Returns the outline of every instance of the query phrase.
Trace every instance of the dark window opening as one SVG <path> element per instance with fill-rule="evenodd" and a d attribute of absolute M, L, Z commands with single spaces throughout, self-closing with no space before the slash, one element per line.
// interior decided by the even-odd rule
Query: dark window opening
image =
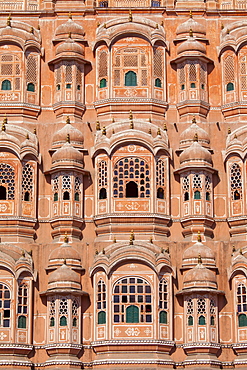
<path fill-rule="evenodd" d="M 236 189 L 234 192 L 234 200 L 239 200 L 240 198 L 240 194 Z"/>
<path fill-rule="evenodd" d="M 161 79 L 160 78 L 156 78 L 155 81 L 155 87 L 157 87 L 161 88 L 162 86 Z"/>
<path fill-rule="evenodd" d="M 74 196 L 74 200 L 77 201 L 79 201 L 79 194 L 77 191 Z"/>
<path fill-rule="evenodd" d="M 60 319 L 60 326 L 67 326 L 67 318 L 65 316 L 61 316 Z"/>
<path fill-rule="evenodd" d="M 8 80 L 4 80 L 1 85 L 1 89 L 4 90 L 11 90 L 11 82 Z"/>
<path fill-rule="evenodd" d="M 30 194 L 27 190 L 24 195 L 24 201 L 30 201 Z"/>
<path fill-rule="evenodd" d="M 71 84 L 69 82 L 67 85 L 66 83 L 66 88 L 69 89 L 71 89 Z"/>
<path fill-rule="evenodd" d="M 190 193 L 186 192 L 184 194 L 184 201 L 188 201 L 189 199 L 189 194 Z"/>
<path fill-rule="evenodd" d="M 210 193 L 208 192 L 206 192 L 206 200 L 209 201 L 210 201 Z"/>
<path fill-rule="evenodd" d="M 70 200 L 70 193 L 67 191 L 66 190 L 63 194 L 63 200 Z"/>
<path fill-rule="evenodd" d="M 28 83 L 27 86 L 27 91 L 34 92 L 35 92 L 35 85 L 32 83 Z"/>
<path fill-rule="evenodd" d="M 98 314 L 98 324 L 105 324 L 106 322 L 106 312 L 104 311 L 100 311 Z"/>
<path fill-rule="evenodd" d="M 213 326 L 215 325 L 215 320 L 214 316 L 211 316 L 210 319 L 210 325 Z"/>
<path fill-rule="evenodd" d="M 184 90 L 185 89 L 185 85 L 183 83 L 181 86 L 181 90 Z"/>
<path fill-rule="evenodd" d="M 77 327 L 77 318 L 73 318 L 72 325 L 73 327 Z"/>
<path fill-rule="evenodd" d="M 58 91 L 61 89 L 60 83 L 59 85 L 58 83 L 56 87 Z"/>
<path fill-rule="evenodd" d="M 81 90 L 81 86 L 79 85 L 77 85 L 77 90 L 80 91 Z"/>
<path fill-rule="evenodd" d="M 164 199 L 164 189 L 160 188 L 158 188 L 157 191 L 157 198 L 162 199 Z"/>
<path fill-rule="evenodd" d="M 107 199 L 107 192 L 105 188 L 101 188 L 99 194 L 99 199 Z"/>
<path fill-rule="evenodd" d="M 50 327 L 54 327 L 55 325 L 55 321 L 54 317 L 51 317 L 50 322 Z"/>
<path fill-rule="evenodd" d="M 201 199 L 201 195 L 200 191 L 195 191 L 194 194 L 194 199 L 196 200 L 200 200 Z"/>
<path fill-rule="evenodd" d="M 165 311 L 161 311 L 159 314 L 159 322 L 163 324 L 167 324 L 167 312 Z"/>
<path fill-rule="evenodd" d="M 151 3 L 151 7 L 160 7 L 160 1 L 154 0 L 152 0 Z"/>
<path fill-rule="evenodd" d="M 133 182 L 135 181 L 130 181 L 130 182 L 126 184 L 126 198 L 137 198 L 138 196 L 138 187 L 137 183 Z"/>
<path fill-rule="evenodd" d="M 192 88 L 196 88 L 196 84 L 195 83 L 191 83 L 190 87 Z"/>
<path fill-rule="evenodd" d="M 6 188 L 4 186 L 0 186 L 0 200 L 6 200 L 7 199 L 7 195 Z"/>
<path fill-rule="evenodd" d="M 104 78 L 100 80 L 100 88 L 105 88 L 107 86 L 107 82 L 105 78 Z"/>
<path fill-rule="evenodd" d="M 125 75 L 125 86 L 137 86 L 137 77 L 136 73 L 132 71 L 128 71 Z"/>
<path fill-rule="evenodd" d="M 226 90 L 227 92 L 235 90 L 234 89 L 234 84 L 230 82 L 230 84 L 229 82 L 226 86 Z"/>
<path fill-rule="evenodd" d="M 26 316 L 21 315 L 21 316 L 18 317 L 18 328 L 26 328 Z"/>
<path fill-rule="evenodd" d="M 204 316 L 202 314 L 199 318 L 198 323 L 200 325 L 206 325 L 206 321 Z"/>
<path fill-rule="evenodd" d="M 100 2 L 99 3 L 99 7 L 103 7 L 107 8 L 108 6 L 108 1 L 102 1 Z"/>
<path fill-rule="evenodd" d="M 188 326 L 193 326 L 193 316 L 189 316 L 188 319 Z"/>
<path fill-rule="evenodd" d="M 58 193 L 54 193 L 54 201 L 58 201 Z"/>
<path fill-rule="evenodd" d="M 205 88 L 205 85 L 203 84 L 202 83 L 201 87 L 204 91 Z"/>

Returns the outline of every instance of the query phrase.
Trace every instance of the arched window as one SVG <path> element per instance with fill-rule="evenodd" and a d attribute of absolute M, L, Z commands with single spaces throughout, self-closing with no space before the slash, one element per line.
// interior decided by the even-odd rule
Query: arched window
<path fill-rule="evenodd" d="M 168 304 L 168 283 L 166 279 L 164 277 L 159 283 L 159 321 L 160 323 L 167 324 L 167 320 Z"/>
<path fill-rule="evenodd" d="M 190 298 L 188 299 L 186 299 L 186 310 L 187 322 L 188 326 L 192 326 L 194 322 L 193 316 L 194 314 L 194 303 L 192 299 Z"/>
<path fill-rule="evenodd" d="M 201 195 L 200 191 L 195 191 L 194 194 L 194 199 L 197 200 L 201 199 Z"/>
<path fill-rule="evenodd" d="M 73 327 L 77 327 L 78 321 L 78 316 L 79 318 L 78 311 L 79 305 L 77 300 L 75 298 L 72 303 L 72 325 Z"/>
<path fill-rule="evenodd" d="M 30 201 L 30 194 L 27 190 L 24 195 L 24 201 Z"/>
<path fill-rule="evenodd" d="M 21 315 L 21 316 L 18 317 L 18 328 L 26 328 L 26 316 Z"/>
<path fill-rule="evenodd" d="M 139 323 L 139 307 L 135 306 L 136 305 L 132 305 L 126 308 L 126 323 Z"/>
<path fill-rule="evenodd" d="M 101 188 L 99 194 L 99 199 L 107 199 L 107 192 L 105 188 Z"/>
<path fill-rule="evenodd" d="M 7 198 L 7 196 L 6 187 L 1 185 L 0 188 L 0 200 L 6 200 Z"/>
<path fill-rule="evenodd" d="M 97 319 L 97 323 L 100 324 L 105 324 L 106 322 L 106 285 L 102 279 L 100 279 L 97 285 L 97 300 L 96 305 Z"/>
<path fill-rule="evenodd" d="M 8 80 L 4 80 L 3 82 L 2 80 L 1 89 L 2 90 L 11 90 L 11 82 Z"/>
<path fill-rule="evenodd" d="M 206 325 L 206 321 L 205 316 L 201 315 L 200 315 L 198 320 L 198 324 L 201 325 Z"/>
<path fill-rule="evenodd" d="M 59 325 L 62 326 L 67 326 L 68 308 L 68 302 L 66 298 L 62 298 L 59 303 Z"/>
<path fill-rule="evenodd" d="M 216 317 L 212 316 L 210 318 L 210 325 L 213 326 L 215 325 L 215 318 Z"/>
<path fill-rule="evenodd" d="M 35 92 L 35 85 L 32 83 L 28 83 L 27 86 L 27 91 L 31 92 Z"/>
<path fill-rule="evenodd" d="M 157 198 L 160 199 L 164 199 L 164 190 L 162 188 L 158 188 L 157 191 Z"/>
<path fill-rule="evenodd" d="M 10 322 L 11 312 L 10 307 L 11 309 L 11 300 L 10 291 L 6 285 L 0 283 L 0 327 L 10 327 Z"/>
<path fill-rule="evenodd" d="M 74 196 L 74 200 L 77 201 L 81 200 L 80 199 L 79 193 L 77 191 Z"/>
<path fill-rule="evenodd" d="M 50 327 L 54 327 L 55 325 L 55 320 L 56 310 L 55 301 L 53 298 L 52 301 L 50 303 L 49 317 L 50 321 Z"/>
<path fill-rule="evenodd" d="M 190 181 L 188 176 L 185 176 L 182 181 L 182 188 L 184 196 L 184 201 L 188 201 L 189 199 L 190 182 Z"/>
<path fill-rule="evenodd" d="M 52 317 L 50 319 L 50 327 L 54 327 L 55 325 L 55 319 L 56 318 Z"/>
<path fill-rule="evenodd" d="M 114 323 L 123 323 L 152 322 L 152 298 L 151 287 L 147 281 L 141 278 L 133 277 L 126 277 L 118 280 L 113 289 L 113 301 Z"/>
<path fill-rule="evenodd" d="M 70 193 L 67 191 L 66 190 L 63 194 L 63 200 L 70 200 Z"/>
<path fill-rule="evenodd" d="M 107 87 L 107 80 L 104 78 L 100 80 L 100 88 L 104 88 Z"/>
<path fill-rule="evenodd" d="M 125 75 L 125 86 L 137 86 L 137 75 L 136 73 L 132 71 L 128 71 Z"/>
<path fill-rule="evenodd" d="M 107 165 L 106 161 L 103 160 L 99 162 L 98 167 L 98 181 L 99 195 L 99 199 L 106 199 L 107 197 L 107 190 L 106 190 L 108 183 L 108 172 Z"/>
<path fill-rule="evenodd" d="M 142 198 L 146 197 L 150 197 L 150 173 L 149 166 L 147 162 L 141 158 L 135 157 L 127 157 L 120 160 L 115 164 L 113 174 L 113 194 L 115 198 L 132 197 L 136 197 L 138 196 Z"/>
<path fill-rule="evenodd" d="M 191 83 L 190 87 L 192 88 L 196 88 L 196 84 L 195 83 Z"/>
<path fill-rule="evenodd" d="M 193 316 L 189 315 L 191 316 L 188 316 L 188 326 L 193 326 L 193 321 L 194 323 Z"/>
<path fill-rule="evenodd" d="M 241 327 L 246 327 L 247 325 L 247 318 L 246 314 L 240 314 L 238 317 L 238 326 Z"/>
<path fill-rule="evenodd" d="M 28 289 L 26 285 L 27 284 L 23 284 L 19 286 L 18 293 L 18 324 L 18 328 L 26 328 L 27 319 L 28 309 Z M 19 326 L 19 325 L 23 325 L 21 326 Z"/>
<path fill-rule="evenodd" d="M 161 79 L 160 78 L 156 78 L 155 81 L 155 87 L 157 87 L 161 88 L 162 86 Z"/>
<path fill-rule="evenodd" d="M 157 198 L 162 199 L 166 198 L 165 197 L 165 192 L 166 186 L 165 182 L 167 174 L 166 171 L 166 166 L 165 162 L 161 159 L 159 159 L 156 163 L 156 184 L 157 194 Z"/>
<path fill-rule="evenodd" d="M 159 322 L 163 324 L 167 324 L 167 312 L 165 311 L 161 311 L 159 314 Z"/>
<path fill-rule="evenodd" d="M 25 201 L 31 201 L 33 196 L 34 182 L 34 170 L 32 166 L 28 163 L 27 163 L 23 166 L 22 173 L 22 199 Z"/>
<path fill-rule="evenodd" d="M 242 199 L 242 181 L 241 168 L 239 164 L 237 163 L 233 163 L 230 168 L 230 180 L 231 194 L 232 200 L 237 200 Z"/>
<path fill-rule="evenodd" d="M 12 168 L 9 164 L 1 163 L 0 164 L 0 185 L 5 184 L 2 186 L 6 186 L 7 190 L 7 197 L 4 199 L 13 200 L 15 199 L 15 175 L 14 168 Z M 3 192 L 4 192 L 3 188 L 2 191 Z"/>
<path fill-rule="evenodd" d="M 65 316 L 61 316 L 60 319 L 60 326 L 67 326 L 67 318 Z"/>
<path fill-rule="evenodd" d="M 235 90 L 234 89 L 234 84 L 230 82 L 230 84 L 229 82 L 226 86 L 226 90 L 227 92 Z"/>
<path fill-rule="evenodd" d="M 189 194 L 190 193 L 186 192 L 184 194 L 184 201 L 188 201 L 189 199 Z"/>
<path fill-rule="evenodd" d="M 138 186 L 136 182 L 132 181 L 130 181 L 130 182 L 126 184 L 126 198 L 131 198 L 138 197 Z"/>
<path fill-rule="evenodd" d="M 240 313 L 247 312 L 247 300 L 246 287 L 243 283 L 239 283 L 237 287 L 237 312 Z"/>
<path fill-rule="evenodd" d="M 54 201 L 58 201 L 58 193 L 54 193 Z"/>

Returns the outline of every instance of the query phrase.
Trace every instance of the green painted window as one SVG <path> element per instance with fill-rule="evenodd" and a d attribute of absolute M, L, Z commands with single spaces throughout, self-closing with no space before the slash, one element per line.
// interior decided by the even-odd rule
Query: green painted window
<path fill-rule="evenodd" d="M 58 83 L 56 87 L 58 91 L 61 89 L 60 83 L 59 85 Z"/>
<path fill-rule="evenodd" d="M 68 89 L 72 89 L 70 88 L 72 87 L 70 83 L 68 83 L 67 85 L 66 83 L 66 88 Z"/>
<path fill-rule="evenodd" d="M 26 316 L 22 315 L 18 317 L 18 328 L 26 328 Z"/>
<path fill-rule="evenodd" d="M 61 316 L 60 319 L 60 326 L 67 326 L 67 318 L 65 316 Z"/>
<path fill-rule="evenodd" d="M 11 90 L 11 82 L 9 80 L 5 80 L 2 82 L 1 89 L 4 90 Z"/>
<path fill-rule="evenodd" d="M 73 318 L 72 325 L 73 327 L 77 327 L 77 318 Z"/>
<path fill-rule="evenodd" d="M 167 312 L 165 311 L 161 311 L 159 314 L 159 322 L 163 324 L 167 324 Z"/>
<path fill-rule="evenodd" d="M 156 78 L 155 81 L 155 87 L 157 87 L 161 88 L 162 86 L 161 79 L 160 78 Z"/>
<path fill-rule="evenodd" d="M 98 314 L 98 324 L 105 324 L 106 322 L 106 312 L 104 311 L 100 311 Z"/>
<path fill-rule="evenodd" d="M 100 80 L 100 88 L 105 88 L 107 86 L 107 82 L 105 78 L 104 78 Z"/>
<path fill-rule="evenodd" d="M 185 85 L 183 83 L 181 86 L 181 90 L 184 90 L 185 89 Z"/>
<path fill-rule="evenodd" d="M 126 323 L 139 323 L 139 308 L 136 306 L 132 305 L 128 307 L 127 306 L 126 313 Z"/>
<path fill-rule="evenodd" d="M 195 83 L 191 83 L 191 88 L 196 88 L 196 84 Z"/>
<path fill-rule="evenodd" d="M 246 327 L 247 325 L 247 318 L 246 314 L 240 314 L 238 317 L 238 321 L 239 327 Z"/>
<path fill-rule="evenodd" d="M 137 77 L 136 73 L 132 71 L 128 71 L 125 75 L 125 86 L 137 86 Z"/>
<path fill-rule="evenodd" d="M 215 324 L 215 320 L 214 316 L 211 316 L 210 319 L 210 325 L 214 326 Z"/>
<path fill-rule="evenodd" d="M 74 197 L 75 199 L 75 201 L 79 201 L 79 194 L 80 193 L 76 192 Z"/>
<path fill-rule="evenodd" d="M 56 318 L 52 317 L 50 319 L 50 327 L 54 327 L 55 325 L 55 319 Z"/>
<path fill-rule="evenodd" d="M 201 193 L 199 191 L 195 191 L 194 194 L 194 199 L 198 200 L 201 199 Z"/>
<path fill-rule="evenodd" d="M 58 201 L 58 193 L 54 193 L 54 201 Z"/>
<path fill-rule="evenodd" d="M 198 321 L 199 325 L 206 325 L 206 321 L 204 316 L 202 315 L 200 316 Z"/>
<path fill-rule="evenodd" d="M 206 192 L 206 200 L 209 201 L 210 201 L 210 193 L 208 192 Z"/>
<path fill-rule="evenodd" d="M 226 89 L 227 92 L 235 90 L 234 89 L 234 84 L 230 82 L 230 83 L 227 84 Z"/>
<path fill-rule="evenodd" d="M 32 83 L 28 83 L 27 86 L 27 91 L 34 92 L 35 92 L 35 85 Z"/>
<path fill-rule="evenodd" d="M 189 316 L 188 319 L 188 326 L 193 326 L 193 316 Z"/>

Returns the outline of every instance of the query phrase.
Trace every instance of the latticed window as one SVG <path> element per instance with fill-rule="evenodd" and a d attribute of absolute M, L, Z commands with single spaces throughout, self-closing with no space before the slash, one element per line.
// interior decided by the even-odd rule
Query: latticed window
<path fill-rule="evenodd" d="M 148 163 L 143 159 L 135 157 L 128 157 L 122 159 L 118 161 L 114 167 L 113 188 L 113 196 L 121 198 L 125 197 L 130 198 L 135 197 L 139 197 L 143 198 L 146 197 L 150 197 L 150 171 Z"/>
<path fill-rule="evenodd" d="M 63 175 L 62 178 L 62 184 L 63 196 L 63 200 L 70 200 L 71 181 L 71 176 L 69 175 Z"/>
<path fill-rule="evenodd" d="M 207 201 L 210 201 L 211 199 L 211 189 L 212 183 L 211 178 L 210 176 L 206 176 L 205 179 L 205 188 L 206 194 L 205 196 Z"/>
<path fill-rule="evenodd" d="M 10 323 L 11 311 L 10 312 L 11 304 L 11 297 L 9 288 L 5 285 L 4 284 L 0 284 L 0 327 L 10 327 Z"/>
<path fill-rule="evenodd" d="M 102 279 L 98 281 L 97 288 L 97 304 L 96 302 L 97 322 L 99 324 L 105 324 L 106 322 L 106 285 Z"/>
<path fill-rule="evenodd" d="M 238 323 L 239 327 L 242 327 L 247 326 L 247 314 L 246 316 L 247 309 L 246 290 L 246 285 L 242 283 L 239 283 L 237 286 L 237 307 L 238 319 Z"/>
<path fill-rule="evenodd" d="M 206 87 L 207 77 L 207 69 L 206 65 L 202 64 L 200 64 L 199 74 L 200 78 L 200 86 L 204 91 Z"/>
<path fill-rule="evenodd" d="M 197 300 L 197 307 L 198 323 L 200 325 L 205 325 L 206 323 L 206 299 L 204 298 L 200 298 L 198 299 Z"/>
<path fill-rule="evenodd" d="M 242 199 L 242 178 L 240 165 L 236 163 L 233 163 L 230 168 L 230 180 L 231 196 L 232 200 L 237 200 Z"/>
<path fill-rule="evenodd" d="M 193 62 L 190 62 L 189 67 L 189 77 L 190 87 L 192 88 L 196 88 L 197 76 L 197 70 L 198 64 Z"/>
<path fill-rule="evenodd" d="M 60 300 L 59 305 L 59 325 L 62 326 L 67 326 L 68 316 L 68 302 L 66 298 L 64 298 Z"/>
<path fill-rule="evenodd" d="M 34 171 L 33 167 L 29 164 L 28 163 L 24 165 L 22 172 L 22 200 L 26 201 L 30 201 L 33 199 Z"/>
<path fill-rule="evenodd" d="M 144 322 L 142 323 L 152 322 L 152 296 L 151 287 L 149 283 L 145 280 L 141 278 L 135 277 L 127 277 L 119 280 L 115 285 L 113 289 L 113 303 L 114 319 L 114 323 L 137 323 Z"/>
<path fill-rule="evenodd" d="M 59 177 L 58 176 L 54 177 L 54 178 L 52 182 L 53 184 L 53 197 L 54 199 L 52 200 L 57 201 L 58 201 L 58 197 L 59 183 Z"/>
<path fill-rule="evenodd" d="M 188 326 L 192 326 L 194 322 L 193 316 L 194 314 L 194 303 L 192 299 L 191 298 L 186 300 L 186 308 L 187 322 Z"/>
<path fill-rule="evenodd" d="M 168 322 L 168 283 L 166 279 L 162 279 L 159 284 L 159 322 L 163 324 L 167 324 Z"/>
<path fill-rule="evenodd" d="M 183 191 L 184 201 L 188 201 L 189 199 L 190 182 L 190 181 L 188 176 L 185 176 L 182 181 L 182 187 Z"/>
<path fill-rule="evenodd" d="M 55 301 L 53 298 L 50 303 L 49 319 L 49 325 L 50 327 L 54 327 L 55 325 L 55 320 L 56 312 Z"/>
<path fill-rule="evenodd" d="M 0 57 L 0 66 L 1 90 L 9 90 L 20 91 L 21 89 L 21 62 L 19 58 L 15 55 L 9 54 L 1 54 Z"/>
<path fill-rule="evenodd" d="M 235 76 L 235 71 L 234 60 L 233 56 L 228 55 L 224 60 L 223 64 L 224 72 L 224 82 L 226 87 L 226 91 L 230 91 L 234 90 Z"/>
<path fill-rule="evenodd" d="M 200 175 L 196 174 L 193 177 L 193 185 L 194 195 L 194 199 L 201 199 L 202 180 Z"/>
<path fill-rule="evenodd" d="M 159 159 L 156 164 L 156 182 L 157 198 L 162 199 L 166 198 L 165 197 L 165 179 L 166 181 L 165 165 L 164 161 L 161 159 Z"/>
<path fill-rule="evenodd" d="M 118 86 L 147 86 L 148 76 L 148 56 L 146 52 L 140 48 L 126 48 L 119 50 L 114 54 L 113 65 L 113 85 L 117 87 Z"/>
<path fill-rule="evenodd" d="M 247 56 L 245 55 L 240 57 L 240 82 L 241 90 L 247 90 Z"/>
<path fill-rule="evenodd" d="M 99 162 L 98 167 L 98 185 L 99 195 L 99 199 L 105 199 L 107 198 L 107 194 L 108 178 L 107 164 L 105 160 L 103 160 Z"/>
<path fill-rule="evenodd" d="M 33 89 L 34 92 L 37 84 L 38 76 L 38 56 L 30 54 L 27 58 L 26 77 L 27 90 L 29 91 L 33 91 L 30 89 Z"/>
<path fill-rule="evenodd" d="M 178 66 L 178 70 L 179 82 L 181 90 L 184 90 L 185 88 L 185 81 L 186 83 L 185 74 L 185 66 L 186 65 L 182 64 Z"/>
<path fill-rule="evenodd" d="M 156 88 L 157 87 L 162 87 L 163 76 L 164 70 L 164 63 L 163 50 L 160 48 L 155 48 L 154 50 L 153 61 L 154 79 Z"/>
<path fill-rule="evenodd" d="M 108 52 L 104 50 L 103 50 L 99 52 L 98 57 L 98 68 L 99 84 L 100 88 L 106 87 L 107 86 L 108 68 Z"/>
<path fill-rule="evenodd" d="M 78 316 L 79 318 L 78 311 L 79 305 L 77 300 L 75 298 L 72 302 L 72 325 L 73 327 L 77 327 L 78 325 Z"/>
<path fill-rule="evenodd" d="M 18 293 L 18 309 L 17 307 L 18 313 L 18 328 L 26 328 L 27 326 L 28 305 L 28 289 L 26 285 L 27 284 L 23 284 L 19 286 Z"/>
<path fill-rule="evenodd" d="M 81 183 L 82 183 L 80 178 L 78 177 L 75 178 L 74 187 L 75 192 L 74 195 L 74 200 L 76 201 L 80 201 L 81 187 Z"/>
<path fill-rule="evenodd" d="M 213 326 L 216 324 L 216 303 L 214 299 L 210 299 L 210 325 Z"/>
<path fill-rule="evenodd" d="M 9 164 L 1 163 L 0 166 L 0 200 L 14 200 L 15 198 L 15 174 L 14 170 Z"/>

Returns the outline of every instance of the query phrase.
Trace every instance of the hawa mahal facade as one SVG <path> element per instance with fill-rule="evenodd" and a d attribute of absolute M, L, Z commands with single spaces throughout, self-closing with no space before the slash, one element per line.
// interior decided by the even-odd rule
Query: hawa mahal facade
<path fill-rule="evenodd" d="M 75 369 L 115 370 L 198 369 L 247 369 L 247 88 L 247 4 L 245 0 L 79 0 L 0 0 L 0 312 L 0 369 L 46 370 Z"/>

